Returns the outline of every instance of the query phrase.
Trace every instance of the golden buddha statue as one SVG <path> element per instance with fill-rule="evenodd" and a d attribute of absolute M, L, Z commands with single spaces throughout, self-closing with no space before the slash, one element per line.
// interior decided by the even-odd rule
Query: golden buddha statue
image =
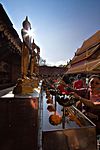
<path fill-rule="evenodd" d="M 29 65 L 30 63 L 30 59 L 32 48 L 31 40 L 32 38 L 29 33 L 31 29 L 31 25 L 29 21 L 28 22 L 28 18 L 27 16 L 24 22 L 23 20 L 23 29 L 21 31 L 23 41 L 22 48 L 22 60 L 21 64 L 22 62 L 21 67 L 22 77 L 23 79 L 27 78 Z"/>
<path fill-rule="evenodd" d="M 31 25 L 29 21 L 28 22 L 28 17 L 26 17 L 26 18 L 23 22 L 23 24 L 22 22 L 23 27 L 21 31 L 23 41 L 22 44 L 22 54 L 21 58 L 22 56 L 21 61 L 21 75 L 22 75 L 20 79 L 18 79 L 17 84 L 13 91 L 14 94 L 25 94 L 23 95 L 30 93 L 32 93 L 34 89 L 34 86 L 30 78 L 29 73 L 30 69 L 29 71 L 30 67 L 29 69 L 30 65 L 30 61 L 32 50 L 31 38 L 32 38 L 29 33 L 30 33 L 31 27 Z"/>

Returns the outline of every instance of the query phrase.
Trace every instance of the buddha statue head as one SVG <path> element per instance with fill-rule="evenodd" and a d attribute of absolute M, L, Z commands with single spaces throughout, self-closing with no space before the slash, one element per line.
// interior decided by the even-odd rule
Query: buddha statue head
<path fill-rule="evenodd" d="M 24 29 L 29 30 L 31 29 L 31 25 L 29 21 L 28 22 L 28 18 L 27 15 L 25 20 L 24 20 L 22 24 Z"/>

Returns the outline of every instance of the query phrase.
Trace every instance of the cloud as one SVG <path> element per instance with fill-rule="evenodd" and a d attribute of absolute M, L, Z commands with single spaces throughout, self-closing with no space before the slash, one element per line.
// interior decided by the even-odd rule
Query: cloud
<path fill-rule="evenodd" d="M 47 62 L 45 63 L 49 66 L 53 66 L 66 65 L 67 63 L 67 61 L 65 60 L 62 60 L 58 61 L 56 63 L 54 62 Z"/>

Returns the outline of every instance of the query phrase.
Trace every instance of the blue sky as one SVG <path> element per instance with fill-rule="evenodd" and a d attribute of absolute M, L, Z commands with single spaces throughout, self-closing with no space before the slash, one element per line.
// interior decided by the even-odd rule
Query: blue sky
<path fill-rule="evenodd" d="M 35 43 L 39 46 L 41 50 L 40 54 L 43 59 L 46 59 L 46 63 L 49 64 L 62 64 L 68 60 L 73 58 L 74 54 L 77 49 L 77 48 L 81 47 L 82 43 L 91 36 L 97 31 L 100 30 L 100 0 L 15 0 L 1 0 L 0 2 L 3 6 L 19 36 L 21 37 L 21 35 L 22 23 L 27 15 L 32 26 L 33 36 Z"/>

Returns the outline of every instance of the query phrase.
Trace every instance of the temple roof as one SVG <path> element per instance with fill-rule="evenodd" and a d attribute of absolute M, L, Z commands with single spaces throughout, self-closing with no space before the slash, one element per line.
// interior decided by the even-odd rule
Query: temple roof
<path fill-rule="evenodd" d="M 92 36 L 87 40 L 83 42 L 83 46 L 82 44 L 81 48 L 77 49 L 77 50 L 74 57 L 73 58 L 71 62 L 71 64 L 74 64 L 85 59 L 89 59 L 88 58 L 92 56 L 90 55 L 93 55 L 99 48 L 100 50 L 100 30 L 98 31 Z"/>
<path fill-rule="evenodd" d="M 67 72 L 65 72 L 69 74 L 73 73 L 86 72 L 91 72 L 100 73 L 100 30 L 98 31 L 92 36 L 90 38 L 83 42 L 82 46 L 78 49 L 77 50 L 75 54 L 75 55 L 71 61 L 71 65 Z"/>
<path fill-rule="evenodd" d="M 7 49 L 5 50 L 9 49 L 10 51 L 10 49 L 14 51 L 12 52 L 19 53 L 20 55 L 21 51 L 21 41 L 18 34 L 14 28 L 13 29 L 13 25 L 4 9 L 1 3 L 0 6 L 0 54 L 2 50 Z"/>
<path fill-rule="evenodd" d="M 78 65 L 74 67 L 69 68 L 67 72 L 65 73 L 70 74 L 76 73 L 74 74 L 81 73 L 100 73 L 100 58 L 97 59 L 89 62 L 86 62 L 83 64 Z"/>
<path fill-rule="evenodd" d="M 90 48 L 95 46 L 99 44 L 97 43 L 100 43 L 100 30 L 98 31 L 88 39 L 84 41 L 81 47 L 82 48 L 80 48 L 76 51 L 76 55 L 79 55 L 83 53 L 84 52 L 85 52 L 90 49 Z"/>

